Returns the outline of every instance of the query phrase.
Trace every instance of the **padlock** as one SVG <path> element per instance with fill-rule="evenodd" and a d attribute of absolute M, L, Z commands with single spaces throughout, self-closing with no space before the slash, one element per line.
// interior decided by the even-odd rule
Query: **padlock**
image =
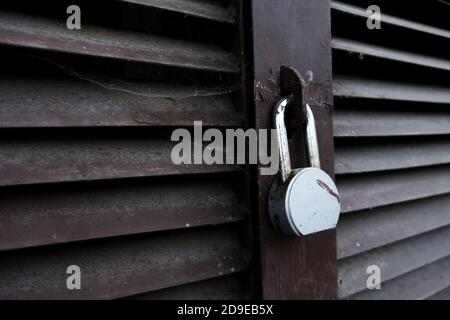
<path fill-rule="evenodd" d="M 304 236 L 335 228 L 338 222 L 341 210 L 338 190 L 333 180 L 327 173 L 320 169 L 320 157 L 314 116 L 309 105 L 305 103 L 306 121 L 306 141 L 309 163 L 310 167 L 292 170 L 289 149 L 287 131 L 285 124 L 286 109 L 293 103 L 293 95 L 281 99 L 276 105 L 274 111 L 274 125 L 277 132 L 277 138 L 280 161 L 280 176 L 273 184 L 269 196 L 269 210 L 270 218 L 275 228 L 280 232 L 286 235 Z"/>

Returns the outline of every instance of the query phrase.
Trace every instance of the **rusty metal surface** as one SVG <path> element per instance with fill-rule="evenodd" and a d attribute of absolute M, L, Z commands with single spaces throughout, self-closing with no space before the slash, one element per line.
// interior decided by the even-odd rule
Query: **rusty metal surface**
<path fill-rule="evenodd" d="M 254 87 L 256 103 L 256 125 L 258 129 L 272 127 L 271 118 L 272 108 L 280 96 L 279 72 L 282 66 L 293 66 L 304 78 L 312 78 L 308 100 L 317 120 L 322 168 L 333 176 L 334 170 L 331 110 L 332 102 L 331 79 L 331 46 L 330 9 L 328 1 L 288 1 L 278 2 L 270 0 L 253 0 L 252 4 L 254 67 Z M 262 297 L 266 299 L 330 299 L 336 297 L 337 283 L 335 232 L 331 231 L 303 238 L 292 238 L 283 236 L 275 232 L 268 219 L 267 200 L 269 189 L 275 177 L 258 176 L 258 207 L 260 224 L 261 267 Z M 304 167 L 304 151 L 299 140 L 294 140 L 291 151 L 293 155 L 294 167 Z"/>
<path fill-rule="evenodd" d="M 450 225 L 450 216 L 448 208 L 450 208 L 450 195 L 444 195 L 442 196 L 389 206 L 344 215 L 341 219 L 337 230 L 338 258 L 342 259 L 359 254 L 405 239 Z"/>
<path fill-rule="evenodd" d="M 219 22 L 222 22 L 231 24 L 235 24 L 236 20 L 235 18 L 225 5 L 221 2 L 214 0 L 117 0 L 121 2 L 131 3 L 147 7 L 152 7 L 172 11 L 186 15 L 203 18 Z"/>
<path fill-rule="evenodd" d="M 172 39 L 140 33 L 108 29 L 95 26 L 83 26 L 83 32 L 74 32 L 67 29 L 65 24 L 55 20 L 1 11 L 0 16 L 0 44 L 70 53 L 84 55 L 152 63 L 164 65 L 223 72 L 239 72 L 239 65 L 234 55 L 212 45 L 199 44 L 181 40 Z"/>
<path fill-rule="evenodd" d="M 431 263 L 447 257 L 450 250 L 450 227 L 448 227 L 428 233 L 365 253 L 354 257 L 339 261 L 339 297 L 346 297 L 367 289 L 367 275 L 366 270 L 369 265 L 378 265 L 383 270 L 382 275 L 382 281 L 385 282 L 427 265 Z"/>
<path fill-rule="evenodd" d="M 407 108 L 392 110 L 369 110 L 361 108 L 341 108 L 337 107 L 334 116 L 334 131 L 335 137 L 378 137 L 401 136 L 438 135 L 450 134 L 450 112 L 427 112 L 426 108 L 420 111 L 411 111 Z M 361 106 L 366 103 L 360 102 Z"/>
<path fill-rule="evenodd" d="M 227 127 L 235 127 L 243 124 L 243 118 L 237 112 L 228 94 L 233 89 L 221 88 L 208 88 L 157 84 L 153 83 L 147 84 L 106 80 L 102 83 L 95 79 L 83 81 L 79 80 L 16 78 L 2 78 L 0 82 L 0 127 L 7 128 L 50 127 L 88 127 L 107 126 L 111 127 L 126 126 L 192 126 L 194 121 L 202 121 L 204 126 Z"/>
<path fill-rule="evenodd" d="M 341 143 L 337 142 L 335 156 L 336 174 L 346 174 L 372 172 L 400 169 L 415 168 L 420 167 L 446 164 L 450 163 L 450 138 L 430 137 L 428 139 L 416 141 L 407 140 L 399 141 L 376 141 L 364 140 L 356 142 L 352 141 L 345 143 Z"/>
<path fill-rule="evenodd" d="M 83 186 L 56 186 L 42 187 L 38 190 L 32 187 L 2 191 L 0 198 L 0 250 L 5 250 L 115 236 L 174 229 L 187 229 L 201 226 L 225 224 L 246 219 L 246 213 L 236 196 L 231 183 L 218 175 L 208 177 L 179 177 L 115 183 L 105 183 Z"/>
<path fill-rule="evenodd" d="M 378 173 L 359 175 L 338 176 L 338 184 L 342 201 L 342 213 L 371 208 L 435 196 L 445 194 L 450 192 L 450 166 L 445 166 L 417 169 Z"/>
<path fill-rule="evenodd" d="M 242 248 L 235 231 L 230 227 L 217 227 L 207 229 L 128 238 L 119 238 L 112 240 L 78 244 L 0 253 L 0 298 L 5 299 L 107 299 L 124 297 L 207 279 L 238 272 L 248 265 L 248 255 Z M 66 270 L 69 265 L 79 265 L 82 273 L 82 290 L 67 290 L 66 283 L 67 277 Z"/>

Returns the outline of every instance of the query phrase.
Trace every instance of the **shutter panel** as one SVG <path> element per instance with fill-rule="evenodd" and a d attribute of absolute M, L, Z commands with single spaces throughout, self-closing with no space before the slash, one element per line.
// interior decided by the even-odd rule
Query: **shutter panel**
<path fill-rule="evenodd" d="M 192 129 L 193 121 L 203 121 L 203 126 L 223 129 L 246 126 L 246 111 L 241 94 L 242 63 L 240 1 L 152 1 L 124 0 L 120 1 L 79 1 L 82 12 L 82 30 L 70 31 L 66 28 L 66 7 L 73 3 L 2 4 L 0 10 L 0 39 L 3 73 L 0 80 L 0 185 L 2 190 L 0 205 L 0 297 L 8 299 L 110 299 L 132 297 L 148 299 L 171 298 L 235 299 L 252 297 L 247 274 L 251 257 L 248 242 L 246 171 L 236 166 L 173 165 L 170 155 L 175 143 L 170 141 L 172 130 L 179 127 Z M 79 265 L 82 273 L 82 290 L 68 290 L 66 268 L 71 265 Z"/>
<path fill-rule="evenodd" d="M 339 298 L 354 299 L 437 299 L 448 297 L 450 283 L 449 261 L 450 251 L 450 139 L 450 85 L 449 78 L 450 64 L 449 55 L 450 27 L 444 17 L 449 14 L 449 7 L 442 3 L 414 5 L 409 3 L 407 10 L 387 1 L 348 1 L 342 2 L 332 1 L 332 11 L 335 114 L 334 119 L 336 152 L 335 163 L 338 183 L 342 197 L 343 213 L 338 229 Z M 381 30 L 369 30 L 366 26 L 366 7 L 378 3 L 382 12 Z M 381 267 L 382 290 L 367 290 L 367 268 L 370 264 Z M 432 21 L 425 21 L 426 17 L 432 17 Z"/>

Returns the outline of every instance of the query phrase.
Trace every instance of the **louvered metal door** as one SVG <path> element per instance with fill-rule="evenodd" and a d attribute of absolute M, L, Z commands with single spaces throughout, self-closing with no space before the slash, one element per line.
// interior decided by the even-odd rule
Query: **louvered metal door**
<path fill-rule="evenodd" d="M 338 228 L 339 297 L 353 299 L 427 299 L 443 290 L 437 297 L 449 297 L 445 290 L 450 284 L 450 228 L 450 168 L 448 164 L 450 160 L 450 113 L 448 108 L 450 104 L 450 27 L 449 22 L 450 6 L 438 1 L 403 2 L 391 1 L 332 1 L 333 53 L 335 110 L 334 119 L 337 181 L 341 192 L 343 207 L 343 216 Z M 381 30 L 369 30 L 366 26 L 368 5 L 378 4 L 382 13 Z M 382 282 L 381 290 L 367 290 L 367 268 L 372 265 L 380 266 Z"/>
<path fill-rule="evenodd" d="M 66 9 L 74 1 L 2 2 L 0 13 L 1 74 L 0 87 L 0 250 L 0 297 L 27 299 L 107 299 L 134 296 L 140 298 L 235 299 L 252 297 L 248 273 L 251 256 L 248 246 L 246 173 L 237 166 L 174 165 L 169 155 L 174 144 L 170 140 L 172 129 L 180 127 L 191 128 L 194 121 L 202 121 L 205 127 L 232 128 L 246 126 L 246 111 L 241 94 L 242 61 L 240 3 L 236 1 L 76 1 L 81 9 L 82 30 L 66 29 Z M 71 264 L 81 268 L 82 290 L 67 290 L 66 271 Z"/>

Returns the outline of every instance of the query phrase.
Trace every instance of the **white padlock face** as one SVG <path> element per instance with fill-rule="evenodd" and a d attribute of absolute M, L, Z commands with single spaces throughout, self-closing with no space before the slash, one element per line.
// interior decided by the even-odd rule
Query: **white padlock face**
<path fill-rule="evenodd" d="M 340 205 L 340 200 L 337 188 L 334 182 L 328 174 L 321 170 L 316 168 L 305 168 L 298 172 L 290 182 L 286 193 L 285 202 L 285 207 L 288 221 L 292 229 L 298 236 L 311 234 L 335 228 L 338 222 L 341 210 Z"/>

